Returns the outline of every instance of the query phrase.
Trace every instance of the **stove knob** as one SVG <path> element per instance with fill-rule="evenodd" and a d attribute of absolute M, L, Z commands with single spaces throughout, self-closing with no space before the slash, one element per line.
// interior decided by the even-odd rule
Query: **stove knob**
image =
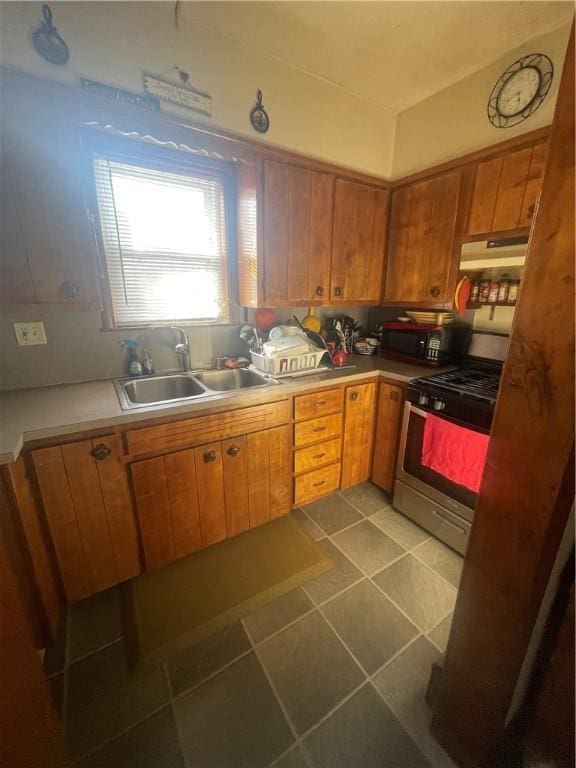
<path fill-rule="evenodd" d="M 429 401 L 429 397 L 428 395 L 424 393 L 420 393 L 418 397 L 418 404 L 421 405 L 427 405 Z"/>
<path fill-rule="evenodd" d="M 433 404 L 433 409 L 436 411 L 440 411 L 445 409 L 445 404 L 444 400 L 436 399 Z"/>

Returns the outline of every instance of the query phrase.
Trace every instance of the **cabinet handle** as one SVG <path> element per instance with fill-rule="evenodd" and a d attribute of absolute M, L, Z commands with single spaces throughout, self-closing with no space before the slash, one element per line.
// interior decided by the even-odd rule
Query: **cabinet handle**
<path fill-rule="evenodd" d="M 205 463 L 209 463 L 215 461 L 217 457 L 216 451 L 215 450 L 212 450 L 204 452 L 203 457 Z"/>
<path fill-rule="evenodd" d="M 317 454 L 312 457 L 315 459 L 319 459 L 323 458 L 326 454 L 325 452 L 323 453 Z"/>
<path fill-rule="evenodd" d="M 318 296 L 323 296 L 324 290 L 323 286 L 319 286 L 321 285 L 317 286 L 315 290 L 315 294 Z"/>
<path fill-rule="evenodd" d="M 236 445 L 231 445 L 227 450 L 227 454 L 231 456 L 235 456 L 240 452 L 240 448 Z"/>
<path fill-rule="evenodd" d="M 437 286 L 433 286 L 430 290 L 430 294 L 434 297 L 438 297 L 440 293 L 440 288 Z"/>
<path fill-rule="evenodd" d="M 327 404 L 327 400 L 318 400 L 313 403 L 314 406 L 317 407 L 322 406 Z"/>
<path fill-rule="evenodd" d="M 352 392 L 349 399 L 352 401 L 356 401 L 358 398 L 358 392 Z"/>
<path fill-rule="evenodd" d="M 94 459 L 98 461 L 102 461 L 111 455 L 112 451 L 108 445 L 104 444 L 97 444 L 90 452 Z"/>
<path fill-rule="evenodd" d="M 324 426 L 320 427 L 317 427 L 313 429 L 313 432 L 317 433 L 318 432 L 322 432 L 326 430 L 326 427 Z"/>
<path fill-rule="evenodd" d="M 66 280 L 61 284 L 59 288 L 59 292 L 67 299 L 71 299 L 76 297 L 80 291 L 79 286 L 71 281 Z"/>
<path fill-rule="evenodd" d="M 391 400 L 396 401 L 400 400 L 399 399 L 399 394 L 396 392 L 390 392 L 389 396 Z"/>
<path fill-rule="evenodd" d="M 326 480 L 325 482 L 324 480 L 319 482 L 313 483 L 313 487 L 319 487 L 325 484 Z"/>
<path fill-rule="evenodd" d="M 531 217 L 532 217 L 535 211 L 535 204 L 531 204 L 528 209 L 528 216 Z"/>
<path fill-rule="evenodd" d="M 342 291 L 341 287 L 338 286 L 334 288 L 334 295 L 336 296 L 340 296 L 342 295 Z"/>

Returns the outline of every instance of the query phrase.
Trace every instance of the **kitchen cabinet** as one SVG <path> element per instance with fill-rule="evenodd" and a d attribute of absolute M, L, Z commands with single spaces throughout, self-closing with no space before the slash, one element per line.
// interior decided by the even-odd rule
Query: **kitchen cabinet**
<path fill-rule="evenodd" d="M 455 255 L 454 246 L 462 173 L 460 168 L 395 189 L 392 194 L 386 276 L 384 284 L 383 303 L 430 307 L 444 304 L 450 301 L 453 288 L 451 278 Z"/>
<path fill-rule="evenodd" d="M 87 307 L 99 307 L 99 295 L 92 235 L 84 201 L 84 164 L 77 126 L 68 113 L 37 86 L 30 92 L 25 88 L 18 88 L 7 81 L 3 89 L 1 174 L 2 178 L 2 212 L 3 230 L 0 259 L 2 267 L 0 288 L 2 303 L 72 304 Z"/>
<path fill-rule="evenodd" d="M 138 538 L 128 483 L 119 439 L 115 434 L 31 451 L 34 467 L 66 597 L 73 602 L 137 575 L 140 571 Z"/>
<path fill-rule="evenodd" d="M 131 465 L 135 501 L 147 568 L 155 568 L 269 521 L 291 511 L 290 426 L 284 425 L 136 462 Z"/>
<path fill-rule="evenodd" d="M 379 304 L 381 296 L 388 215 L 389 191 L 350 181 L 338 179 L 335 185 L 330 300 L 331 304 Z"/>
<path fill-rule="evenodd" d="M 374 441 L 374 448 L 371 481 L 386 491 L 391 492 L 393 488 L 395 467 L 398 450 L 399 437 L 401 426 L 403 403 L 403 388 L 383 382 L 379 386 Z"/>
<path fill-rule="evenodd" d="M 388 191 L 379 187 L 338 178 L 334 175 L 274 160 L 239 164 L 237 171 L 238 278 L 240 305 L 253 307 L 343 303 L 350 304 L 378 304 L 381 293 L 389 198 Z"/>
<path fill-rule="evenodd" d="M 326 300 L 329 289 L 332 228 L 332 213 L 334 176 L 281 162 L 266 160 L 264 164 L 263 252 L 264 286 L 264 298 L 266 303 L 275 306 L 294 303 L 316 303 Z"/>
<path fill-rule="evenodd" d="M 374 410 L 376 390 L 376 383 L 367 383 L 354 386 L 347 386 L 345 392 L 345 404 L 342 461 L 341 485 L 342 489 L 364 482 L 369 478 L 371 465 L 374 425 Z"/>
<path fill-rule="evenodd" d="M 538 196 L 545 162 L 547 143 L 540 143 L 530 147 L 524 148 L 490 159 L 479 162 L 477 166 L 467 230 L 468 235 L 473 235 L 519 229 L 530 226 Z"/>

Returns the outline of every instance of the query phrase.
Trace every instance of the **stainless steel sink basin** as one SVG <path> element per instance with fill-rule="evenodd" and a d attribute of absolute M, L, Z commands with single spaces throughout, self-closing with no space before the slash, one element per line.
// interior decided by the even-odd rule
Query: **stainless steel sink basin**
<path fill-rule="evenodd" d="M 122 394 L 127 399 L 126 407 L 133 407 L 137 405 L 148 405 L 206 396 L 206 389 L 189 375 L 179 375 L 161 376 L 115 382 L 122 403 Z"/>
<path fill-rule="evenodd" d="M 207 389 L 216 392 L 223 392 L 263 386 L 270 386 L 273 382 L 251 370 L 245 369 L 231 369 L 227 370 L 221 370 L 207 371 L 194 374 L 194 378 L 202 384 Z"/>

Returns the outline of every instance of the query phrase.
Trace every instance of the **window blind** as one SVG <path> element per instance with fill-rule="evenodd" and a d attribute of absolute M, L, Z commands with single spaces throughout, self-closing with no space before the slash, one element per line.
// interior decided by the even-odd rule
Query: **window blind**
<path fill-rule="evenodd" d="M 220 177 L 200 173 L 144 166 L 96 155 L 93 160 L 98 206 L 114 319 L 117 327 L 176 321 L 209 322 L 228 320 L 228 312 L 224 188 Z"/>

